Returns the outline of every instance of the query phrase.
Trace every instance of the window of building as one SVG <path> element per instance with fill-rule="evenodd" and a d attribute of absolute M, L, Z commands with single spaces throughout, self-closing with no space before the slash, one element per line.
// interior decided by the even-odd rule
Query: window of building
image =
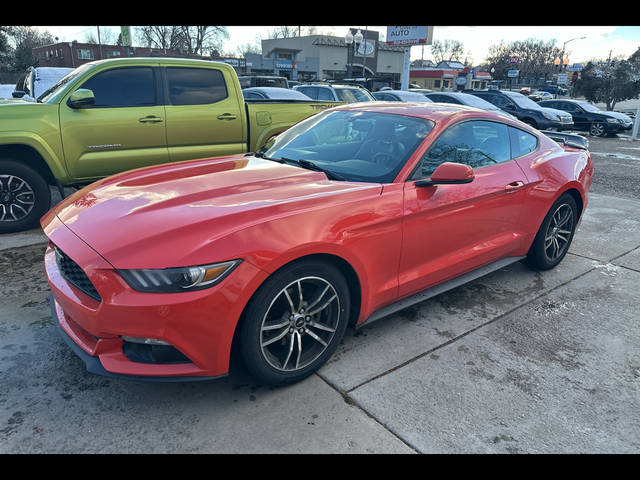
<path fill-rule="evenodd" d="M 84 60 L 93 60 L 93 51 L 90 49 L 79 49 L 78 52 L 78 58 Z"/>

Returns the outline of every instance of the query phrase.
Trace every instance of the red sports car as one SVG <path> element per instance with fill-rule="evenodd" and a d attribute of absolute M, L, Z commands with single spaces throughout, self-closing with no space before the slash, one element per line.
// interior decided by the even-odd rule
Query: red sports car
<path fill-rule="evenodd" d="M 567 146 L 518 121 L 473 108 L 449 104 L 375 102 L 345 105 L 325 111 L 290 128 L 257 153 L 168 164 L 130 171 L 101 180 L 73 194 L 47 213 L 41 223 L 50 241 L 44 262 L 52 293 L 52 310 L 69 345 L 83 358 L 89 371 L 106 375 L 161 380 L 192 380 L 227 375 L 232 344 L 236 345 L 249 371 L 265 384 L 285 384 L 302 379 L 318 369 L 332 355 L 348 325 L 359 326 L 524 258 L 536 269 L 551 269 L 564 258 L 585 208 L 594 164 L 587 149 Z"/>

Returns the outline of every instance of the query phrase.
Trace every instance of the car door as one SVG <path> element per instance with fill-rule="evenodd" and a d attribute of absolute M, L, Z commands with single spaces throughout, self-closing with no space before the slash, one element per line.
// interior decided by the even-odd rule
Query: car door
<path fill-rule="evenodd" d="M 158 86 L 157 69 L 150 65 L 142 66 L 115 68 L 99 71 L 73 90 L 88 89 L 94 93 L 95 104 L 81 108 L 71 108 L 66 101 L 73 91 L 60 103 L 60 125 L 65 158 L 70 175 L 76 179 L 92 179 L 135 168 L 168 161 L 164 116 L 164 108 L 158 98 Z"/>
<path fill-rule="evenodd" d="M 166 130 L 169 159 L 173 161 L 228 155 L 246 151 L 246 133 L 244 101 L 238 101 L 242 96 L 241 92 L 236 90 L 235 85 L 231 78 L 227 78 L 228 72 L 214 68 L 189 67 L 185 66 L 170 66 L 162 68 L 165 74 L 166 120 Z"/>
<path fill-rule="evenodd" d="M 578 105 L 571 102 L 560 101 L 557 102 L 559 106 L 556 108 L 569 112 L 572 116 L 575 130 L 584 131 L 588 131 L 591 123 L 590 119 L 589 114 Z"/>
<path fill-rule="evenodd" d="M 399 296 L 407 296 L 453 278 L 502 258 L 512 256 L 521 248 L 521 233 L 518 227 L 518 221 L 522 212 L 527 182 L 525 174 L 511 156 L 509 127 L 499 122 L 472 119 L 452 125 L 435 140 L 420 161 L 405 185 L 402 252 L 399 273 Z M 463 163 L 474 167 L 475 179 L 470 183 L 421 187 L 416 185 L 416 180 L 430 177 L 436 167 L 445 162 Z"/>

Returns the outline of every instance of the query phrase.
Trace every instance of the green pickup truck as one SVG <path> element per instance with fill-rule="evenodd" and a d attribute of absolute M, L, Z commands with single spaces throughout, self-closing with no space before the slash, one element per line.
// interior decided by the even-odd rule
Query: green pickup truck
<path fill-rule="evenodd" d="M 255 151 L 270 138 L 305 118 L 340 103 L 318 101 L 244 100 L 235 70 L 226 63 L 202 60 L 169 58 L 126 58 L 97 61 L 85 64 L 74 70 L 39 97 L 36 102 L 6 101 L 0 104 L 0 233 L 20 231 L 36 226 L 40 218 L 51 206 L 50 186 L 80 186 L 115 173 L 149 165 Z"/>

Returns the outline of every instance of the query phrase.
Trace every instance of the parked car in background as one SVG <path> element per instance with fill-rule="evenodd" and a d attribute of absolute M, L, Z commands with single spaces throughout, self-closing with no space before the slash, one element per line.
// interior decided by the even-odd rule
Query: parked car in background
<path fill-rule="evenodd" d="M 435 90 L 423 88 L 409 88 L 408 91 L 420 93 L 424 94 L 427 93 L 433 92 Z"/>
<path fill-rule="evenodd" d="M 35 102 L 40 96 L 61 79 L 74 70 L 73 68 L 57 67 L 29 67 L 23 79 L 18 82 L 12 95 L 13 98 L 19 98 L 23 100 Z"/>
<path fill-rule="evenodd" d="M 493 112 L 514 119 L 518 118 L 508 113 L 491 103 L 476 96 L 462 92 L 431 92 L 424 95 L 434 102 L 445 103 L 449 103 L 469 106 Z"/>
<path fill-rule="evenodd" d="M 303 84 L 294 86 L 293 89 L 303 93 L 314 100 L 322 100 L 347 103 L 352 103 L 374 101 L 376 100 L 366 88 L 355 85 L 325 84 Z"/>
<path fill-rule="evenodd" d="M 288 88 L 288 81 L 285 77 L 273 76 L 239 76 L 238 79 L 240 83 L 241 88 L 258 87 L 265 87 L 263 86 L 275 87 Z"/>
<path fill-rule="evenodd" d="M 0 103 L 0 233 L 13 232 L 33 227 L 49 208 L 51 199 L 50 186 L 80 186 L 118 172 L 161 163 L 255 151 L 271 138 L 302 120 L 340 103 L 314 100 L 244 100 L 235 70 L 228 63 L 205 60 L 158 57 L 131 57 L 90 62 L 80 66 L 39 97 L 36 104 L 16 99 Z"/>
<path fill-rule="evenodd" d="M 307 101 L 311 100 L 309 97 L 301 92 L 287 88 L 275 87 L 249 87 L 242 90 L 243 97 L 246 99 L 262 100 L 298 100 Z"/>
<path fill-rule="evenodd" d="M 554 98 L 554 95 L 546 91 L 538 90 L 537 90 L 528 95 L 528 98 L 532 99 L 534 101 L 539 102 L 543 100 L 550 100 Z"/>
<path fill-rule="evenodd" d="M 569 91 L 565 88 L 557 85 L 547 85 L 549 86 L 542 87 L 537 90 L 539 90 L 548 92 L 554 95 L 567 95 Z"/>
<path fill-rule="evenodd" d="M 588 150 L 563 147 L 535 129 L 493 113 L 456 105 L 368 102 L 335 107 L 294 125 L 258 153 L 159 165 L 127 172 L 99 181 L 71 195 L 44 216 L 40 224 L 49 240 L 43 264 L 51 290 L 52 316 L 66 342 L 82 358 L 90 372 L 114 377 L 172 381 L 203 380 L 227 375 L 233 350 L 259 384 L 283 385 L 303 380 L 327 362 L 340 344 L 347 326 L 361 326 L 523 259 L 536 271 L 556 268 L 567 254 L 587 205 L 594 167 Z"/>
<path fill-rule="evenodd" d="M 522 87 L 519 92 L 520 93 L 524 95 L 530 95 L 531 93 L 531 88 L 529 87 Z"/>
<path fill-rule="evenodd" d="M 432 101 L 423 94 L 414 91 L 392 90 L 386 90 L 384 91 L 379 91 L 372 94 L 375 99 L 381 101 L 420 102 L 430 102 Z"/>
<path fill-rule="evenodd" d="M 539 105 L 560 110 L 567 112 L 572 116 L 574 124 L 574 129 L 580 131 L 587 131 L 593 136 L 601 136 L 619 133 L 631 129 L 633 125 L 632 119 L 627 115 L 617 112 L 603 111 L 586 101 L 566 99 L 554 99 L 556 100 L 542 101 Z"/>
<path fill-rule="evenodd" d="M 522 94 L 505 90 L 476 90 L 467 92 L 473 95 L 477 96 L 495 105 L 499 108 L 515 116 L 521 121 L 531 126 L 540 130 L 569 130 L 573 129 L 573 121 L 571 115 L 561 111 L 542 107 L 532 100 Z"/>

